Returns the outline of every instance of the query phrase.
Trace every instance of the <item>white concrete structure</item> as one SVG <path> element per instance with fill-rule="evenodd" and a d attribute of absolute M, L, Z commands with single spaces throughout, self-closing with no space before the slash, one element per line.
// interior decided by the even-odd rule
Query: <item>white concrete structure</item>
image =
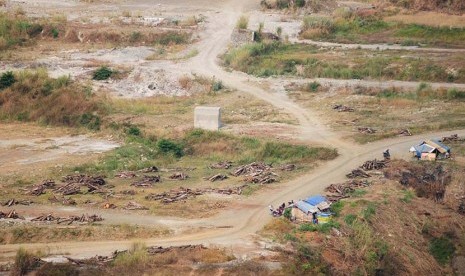
<path fill-rule="evenodd" d="M 221 126 L 221 108 L 219 107 L 211 107 L 199 106 L 195 108 L 194 115 L 194 127 L 197 128 L 208 130 L 218 130 Z"/>

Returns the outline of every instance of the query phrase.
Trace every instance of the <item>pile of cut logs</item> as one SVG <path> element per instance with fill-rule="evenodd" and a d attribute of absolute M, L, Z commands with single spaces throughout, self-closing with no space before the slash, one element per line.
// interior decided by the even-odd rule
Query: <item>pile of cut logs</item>
<path fill-rule="evenodd" d="M 25 200 L 21 200 L 19 201 L 15 199 L 11 199 L 1 204 L 3 206 L 12 207 L 10 206 L 17 205 L 29 205 L 33 203 L 32 201 Z"/>
<path fill-rule="evenodd" d="M 15 210 L 12 210 L 7 213 L 4 213 L 0 211 L 0 219 L 19 219 L 23 220 L 26 219 L 18 214 L 17 214 Z"/>
<path fill-rule="evenodd" d="M 136 187 L 152 187 L 154 183 L 162 182 L 161 181 L 161 177 L 158 175 L 154 176 L 144 175 L 142 179 L 134 182 L 130 185 Z"/>
<path fill-rule="evenodd" d="M 331 193 L 326 195 L 326 197 L 329 201 L 334 202 L 344 198 L 347 198 L 351 195 L 349 194 L 355 190 L 355 189 L 368 187 L 371 184 L 367 181 L 365 180 L 350 180 L 343 183 L 337 184 L 332 184 L 326 188 L 325 189 L 326 192 Z"/>
<path fill-rule="evenodd" d="M 401 136 L 412 136 L 412 134 L 409 129 L 403 129 L 399 131 L 398 135 Z"/>
<path fill-rule="evenodd" d="M 240 166 L 233 171 L 231 175 L 237 176 L 244 175 L 248 175 L 260 173 L 271 170 L 272 168 L 271 166 L 261 162 L 257 163 L 258 162 L 254 162 L 249 164 L 241 166 Z"/>
<path fill-rule="evenodd" d="M 185 180 L 190 177 L 188 175 L 181 172 L 177 172 L 168 177 L 173 180 Z"/>
<path fill-rule="evenodd" d="M 348 178 L 355 178 L 359 177 L 364 178 L 368 178 L 372 176 L 368 174 L 367 173 L 360 169 L 356 169 L 354 170 L 350 173 L 345 176 Z"/>
<path fill-rule="evenodd" d="M 228 169 L 232 167 L 233 162 L 229 161 L 224 161 L 214 164 L 212 164 L 208 167 L 211 169 Z"/>
<path fill-rule="evenodd" d="M 385 167 L 389 161 L 387 160 L 381 160 L 373 159 L 375 160 L 370 160 L 365 162 L 361 167 L 363 169 L 368 171 L 371 170 L 379 170 Z"/>
<path fill-rule="evenodd" d="M 124 209 L 129 210 L 148 210 L 148 208 L 136 202 L 132 201 L 131 201 L 129 202 L 128 202 L 124 208 Z"/>
<path fill-rule="evenodd" d="M 339 112 L 353 112 L 355 111 L 354 108 L 343 105 L 335 105 L 334 104 L 333 109 L 338 111 Z"/>
<path fill-rule="evenodd" d="M 104 220 L 103 219 L 103 218 L 97 215 L 90 215 L 84 214 L 80 216 L 58 217 L 53 216 L 52 214 L 47 214 L 49 215 L 42 215 L 38 217 L 32 219 L 31 221 L 44 222 L 51 222 L 56 220 L 57 224 L 66 223 L 69 225 L 73 223 L 74 222 L 87 223 L 91 223 Z"/>
<path fill-rule="evenodd" d="M 52 180 L 46 180 L 41 183 L 33 186 L 30 190 L 25 193 L 27 194 L 37 196 L 44 194 L 46 189 L 51 189 L 55 187 L 55 182 Z"/>
<path fill-rule="evenodd" d="M 376 133 L 376 130 L 372 128 L 366 127 L 359 127 L 358 130 L 360 133 L 367 134 L 372 134 Z"/>
<path fill-rule="evenodd" d="M 278 175 L 272 172 L 272 166 L 262 163 L 253 162 L 249 164 L 241 166 L 235 169 L 231 174 L 235 176 L 245 175 L 244 180 L 245 182 L 262 184 L 266 184 L 276 182 Z"/>
<path fill-rule="evenodd" d="M 243 185 L 238 187 L 228 188 L 214 188 L 196 189 L 192 189 L 181 187 L 177 189 L 173 189 L 167 192 L 156 194 L 150 194 L 145 197 L 146 200 L 160 201 L 165 204 L 171 203 L 179 201 L 186 200 L 193 197 L 207 193 L 214 193 L 228 195 L 234 194 L 241 195 L 243 189 L 249 185 Z"/>
<path fill-rule="evenodd" d="M 212 175 L 214 176 L 203 178 L 206 180 L 208 180 L 212 182 L 225 180 L 226 178 L 227 180 L 228 176 L 223 174 L 215 174 L 217 175 Z"/>
<path fill-rule="evenodd" d="M 454 134 L 452 135 L 447 137 L 443 137 L 441 140 L 441 142 L 453 142 L 464 141 L 465 139 L 463 138 L 459 138 L 458 134 Z"/>

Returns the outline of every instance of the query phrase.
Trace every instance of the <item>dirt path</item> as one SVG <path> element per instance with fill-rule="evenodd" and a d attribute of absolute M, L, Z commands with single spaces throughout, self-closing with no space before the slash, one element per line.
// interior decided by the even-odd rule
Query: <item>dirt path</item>
<path fill-rule="evenodd" d="M 191 233 L 185 233 L 166 238 L 148 239 L 143 241 L 148 245 L 171 245 L 204 243 L 205 244 L 216 244 L 230 247 L 238 254 L 251 254 L 261 247 L 254 242 L 254 236 L 271 218 L 266 207 L 270 204 L 278 205 L 286 200 L 302 198 L 312 194 L 321 192 L 329 184 L 343 180 L 346 173 L 368 159 L 381 156 L 381 152 L 387 148 L 391 149 L 393 157 L 404 157 L 409 147 L 425 137 L 436 137 L 453 133 L 465 135 L 465 130 L 461 131 L 442 132 L 428 135 L 405 137 L 386 140 L 361 146 L 343 140 L 312 112 L 299 106 L 281 93 L 273 93 L 264 90 L 255 84 L 255 79 L 242 73 L 225 71 L 217 64 L 217 56 L 223 52 L 229 42 L 230 35 L 237 19 L 245 9 L 250 7 L 250 1 L 246 0 L 226 2 L 220 12 L 211 16 L 206 30 L 202 35 L 201 42 L 195 46 L 200 52 L 197 56 L 186 62 L 180 64 L 181 70 L 214 77 L 223 81 L 226 85 L 252 95 L 266 101 L 296 117 L 300 125 L 300 131 L 299 138 L 309 144 L 318 144 L 336 147 L 340 153 L 340 157 L 324 164 L 315 170 L 294 180 L 279 185 L 260 193 L 251 200 L 245 199 L 224 212 L 211 218 L 181 221 L 174 219 L 176 226 L 183 227 L 189 226 L 201 230 Z M 33 249 L 44 248 L 52 254 L 61 254 L 66 253 L 76 257 L 88 257 L 97 254 L 106 255 L 113 251 L 128 248 L 132 241 L 115 241 L 110 240 L 94 242 L 65 242 L 41 244 L 26 244 L 4 245 L 0 246 L 0 256 L 13 256 L 19 247 L 23 247 Z M 163 224 L 164 217 L 153 217 L 149 222 L 155 224 Z M 131 220 L 135 222 L 147 219 L 137 215 L 131 215 Z"/>

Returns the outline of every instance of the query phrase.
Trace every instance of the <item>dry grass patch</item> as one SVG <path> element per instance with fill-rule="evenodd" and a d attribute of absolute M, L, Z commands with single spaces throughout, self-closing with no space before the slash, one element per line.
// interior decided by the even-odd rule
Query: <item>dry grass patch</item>
<path fill-rule="evenodd" d="M 415 24 L 431 26 L 436 27 L 465 27 L 465 16 L 461 15 L 454 15 L 441 13 L 431 12 L 419 12 L 414 14 L 399 14 L 391 16 L 385 17 L 384 20 L 388 22 L 401 22 L 405 24 Z"/>

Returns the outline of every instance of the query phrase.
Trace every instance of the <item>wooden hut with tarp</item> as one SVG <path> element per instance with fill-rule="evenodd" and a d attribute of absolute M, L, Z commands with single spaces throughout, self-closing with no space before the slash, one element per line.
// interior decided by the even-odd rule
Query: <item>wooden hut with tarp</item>
<path fill-rule="evenodd" d="M 318 221 L 318 223 L 325 223 L 329 221 L 331 214 L 329 209 L 330 205 L 326 199 L 326 198 L 320 195 L 315 195 L 317 196 L 312 196 L 303 200 L 300 200 L 295 203 L 293 209 L 292 207 L 291 215 L 294 220 L 302 222 L 311 222 Z"/>
<path fill-rule="evenodd" d="M 445 159 L 450 157 L 450 148 L 442 143 L 438 140 L 432 140 L 426 140 L 416 146 L 412 146 L 409 151 L 413 154 L 413 156 L 420 160 L 426 160 L 433 161 L 439 159 Z"/>

